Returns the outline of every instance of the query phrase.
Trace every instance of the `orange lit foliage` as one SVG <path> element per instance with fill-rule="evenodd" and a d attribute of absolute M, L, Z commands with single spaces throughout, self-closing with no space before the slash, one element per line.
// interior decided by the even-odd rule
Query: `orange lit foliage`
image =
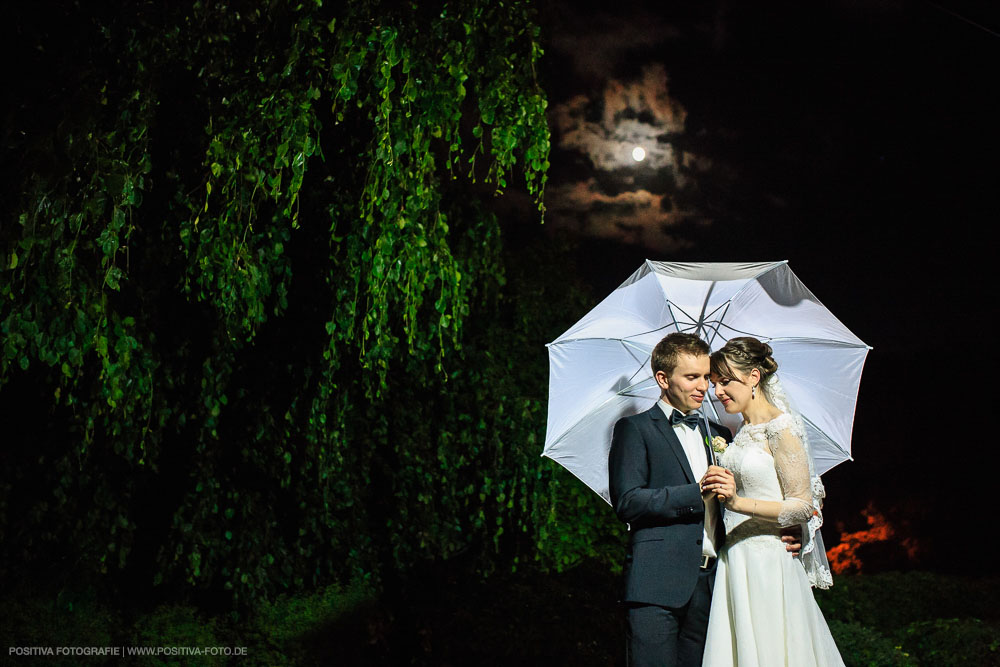
<path fill-rule="evenodd" d="M 869 525 L 868 529 L 855 532 L 842 534 L 840 543 L 826 551 L 834 574 L 853 573 L 859 573 L 863 571 L 863 563 L 857 552 L 862 545 L 883 542 L 888 542 L 896 537 L 896 531 L 892 524 L 870 503 L 862 513 Z M 909 538 L 903 538 L 898 542 L 911 560 L 917 556 L 918 546 L 916 540 Z"/>

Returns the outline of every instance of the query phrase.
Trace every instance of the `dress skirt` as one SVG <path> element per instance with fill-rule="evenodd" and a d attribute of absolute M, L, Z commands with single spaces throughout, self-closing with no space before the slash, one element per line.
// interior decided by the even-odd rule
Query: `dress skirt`
<path fill-rule="evenodd" d="M 748 521 L 729 537 L 719 561 L 708 628 L 704 667 L 779 667 L 840 666 L 844 664 L 823 616 L 816 602 L 804 568 L 785 548 L 773 524 L 755 526 L 756 521 Z M 756 535 L 755 528 L 767 532 Z"/>

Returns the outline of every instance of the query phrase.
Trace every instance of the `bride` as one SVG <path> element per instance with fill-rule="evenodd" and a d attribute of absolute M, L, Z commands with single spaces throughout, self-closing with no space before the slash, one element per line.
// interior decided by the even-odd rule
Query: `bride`
<path fill-rule="evenodd" d="M 770 346 L 750 337 L 733 338 L 711 357 L 711 369 L 716 395 L 728 414 L 742 413 L 744 424 L 718 460 L 725 473 L 709 472 L 702 481 L 703 493 L 714 493 L 725 502 L 726 543 L 718 562 L 703 664 L 709 667 L 732 665 L 742 667 L 844 665 L 821 611 L 814 600 L 810 586 L 829 587 L 832 581 L 818 529 L 821 524 L 820 502 L 825 493 L 818 476 L 813 475 L 803 421 L 791 411 L 775 373 L 777 369 Z M 802 559 L 794 559 L 780 540 L 781 527 L 804 523 Z"/>

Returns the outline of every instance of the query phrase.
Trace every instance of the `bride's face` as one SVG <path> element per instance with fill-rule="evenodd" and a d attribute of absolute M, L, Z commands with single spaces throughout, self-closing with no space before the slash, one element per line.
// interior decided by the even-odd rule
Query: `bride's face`
<path fill-rule="evenodd" d="M 736 378 L 730 378 L 713 375 L 712 379 L 715 389 L 715 395 L 722 404 L 727 414 L 735 414 L 743 412 L 752 399 L 751 386 L 754 378 L 741 376 Z"/>

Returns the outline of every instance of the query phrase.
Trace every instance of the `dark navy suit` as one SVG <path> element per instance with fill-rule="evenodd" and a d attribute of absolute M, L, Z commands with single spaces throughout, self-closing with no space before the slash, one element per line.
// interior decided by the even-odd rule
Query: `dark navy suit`
<path fill-rule="evenodd" d="M 629 543 L 624 566 L 625 587 L 623 601 L 629 609 L 630 665 L 700 665 L 715 569 L 701 570 L 705 512 L 698 479 L 694 478 L 684 450 L 663 410 L 656 403 L 650 410 L 618 421 L 615 426 L 609 458 L 610 497 L 617 516 L 630 525 Z M 717 551 L 722 547 L 724 531 L 720 506 L 714 543 Z M 729 440 L 731 435 L 725 427 L 711 422 L 711 433 Z M 706 445 L 706 460 L 712 460 Z"/>

